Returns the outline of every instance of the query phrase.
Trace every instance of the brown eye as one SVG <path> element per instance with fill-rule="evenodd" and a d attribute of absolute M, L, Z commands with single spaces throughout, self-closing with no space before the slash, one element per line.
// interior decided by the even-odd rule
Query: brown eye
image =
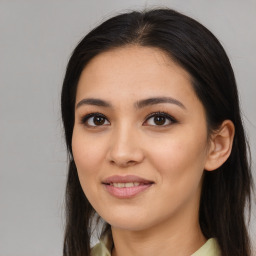
<path fill-rule="evenodd" d="M 94 113 L 87 115 L 83 118 L 82 117 L 81 123 L 85 125 L 86 126 L 90 127 L 94 127 L 106 125 L 109 125 L 110 123 L 105 116 L 99 113 Z"/>
<path fill-rule="evenodd" d="M 154 119 L 154 123 L 157 125 L 164 125 L 166 121 L 166 118 L 162 116 L 155 116 Z"/>
<path fill-rule="evenodd" d="M 144 125 L 151 126 L 167 126 L 169 125 L 177 122 L 173 117 L 166 113 L 162 112 L 156 112 L 158 113 L 153 113 L 148 117 L 144 123 Z"/>
<path fill-rule="evenodd" d="M 100 116 L 95 116 L 93 119 L 93 123 L 97 126 L 103 125 L 105 121 L 105 118 Z"/>

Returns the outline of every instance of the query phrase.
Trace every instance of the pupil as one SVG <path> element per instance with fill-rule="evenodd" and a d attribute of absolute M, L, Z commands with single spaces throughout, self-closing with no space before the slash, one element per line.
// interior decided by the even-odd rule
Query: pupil
<path fill-rule="evenodd" d="M 155 124 L 159 125 L 163 125 L 165 122 L 165 117 L 160 116 L 156 116 L 155 118 L 154 116 L 154 120 Z"/>
<path fill-rule="evenodd" d="M 95 125 L 103 125 L 104 123 L 104 118 L 99 116 L 95 116 L 97 117 L 94 117 L 93 121 Z"/>

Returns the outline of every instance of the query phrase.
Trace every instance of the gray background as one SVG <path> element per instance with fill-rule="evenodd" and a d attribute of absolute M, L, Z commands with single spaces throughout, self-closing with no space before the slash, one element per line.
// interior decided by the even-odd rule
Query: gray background
<path fill-rule="evenodd" d="M 255 102 L 256 88 L 256 0 L 224 0 L 156 1 L 136 0 L 124 1 L 120 0 L 70 1 L 40 1 L 32 0 L 0 1 L 0 158 L 0 256 L 30 256 L 61 255 L 62 247 L 64 221 L 63 206 L 65 183 L 67 170 L 66 163 L 66 155 L 60 115 L 60 91 L 66 65 L 71 52 L 79 40 L 93 27 L 109 17 L 121 11 L 162 5 L 173 8 L 197 19 L 210 29 L 220 40 L 227 52 L 234 68 L 239 88 L 244 119 L 251 146 L 254 164 L 253 169 L 255 178 L 256 126 Z M 256 216 L 254 207 L 250 228 L 254 240 L 256 236 Z"/>

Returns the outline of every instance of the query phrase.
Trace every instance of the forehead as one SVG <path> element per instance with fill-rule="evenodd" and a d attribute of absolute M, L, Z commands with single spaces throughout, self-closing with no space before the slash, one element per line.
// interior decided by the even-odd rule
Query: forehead
<path fill-rule="evenodd" d="M 191 82 L 190 76 L 183 68 L 178 65 L 164 52 L 156 48 L 137 46 L 124 46 L 126 47 L 117 48 L 100 54 L 95 57 L 87 64 L 82 73 L 79 80 L 77 92 L 77 101 L 83 97 L 95 97 L 95 93 L 99 97 L 106 97 L 110 99 L 117 100 L 116 95 L 120 98 L 125 97 L 141 97 L 164 96 L 167 94 L 173 94 L 169 96 L 179 97 L 185 94 L 194 94 L 194 91 Z"/>

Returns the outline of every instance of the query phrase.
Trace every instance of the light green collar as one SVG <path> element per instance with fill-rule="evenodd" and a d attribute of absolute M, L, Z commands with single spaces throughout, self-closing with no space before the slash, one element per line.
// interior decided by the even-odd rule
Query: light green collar
<path fill-rule="evenodd" d="M 101 238 L 99 243 L 94 246 L 91 251 L 91 256 L 111 256 L 111 250 L 113 245 L 112 238 L 111 236 L 106 236 L 102 238 Z M 210 239 L 208 239 L 206 243 L 194 253 L 190 256 L 220 256 L 221 254 L 218 244 L 216 239 L 212 238 Z"/>
<path fill-rule="evenodd" d="M 221 253 L 217 240 L 213 238 L 209 239 L 208 239 L 205 244 L 194 253 L 190 256 L 220 256 L 221 254 Z"/>

